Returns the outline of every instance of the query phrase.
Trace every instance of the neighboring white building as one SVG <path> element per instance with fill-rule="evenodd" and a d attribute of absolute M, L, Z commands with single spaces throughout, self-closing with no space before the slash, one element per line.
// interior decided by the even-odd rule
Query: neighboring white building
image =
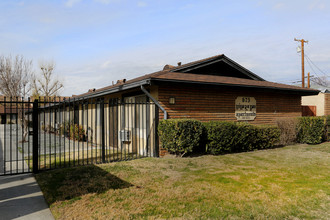
<path fill-rule="evenodd" d="M 302 104 L 304 110 L 304 108 L 308 108 L 312 111 L 314 111 L 316 112 L 316 116 L 319 116 L 330 115 L 330 91 L 327 89 L 323 89 L 318 95 L 306 96 L 302 96 Z"/>

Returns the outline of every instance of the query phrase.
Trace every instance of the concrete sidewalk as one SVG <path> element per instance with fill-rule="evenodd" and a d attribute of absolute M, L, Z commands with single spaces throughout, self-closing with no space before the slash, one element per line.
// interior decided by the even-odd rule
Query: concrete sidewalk
<path fill-rule="evenodd" d="M 54 219 L 51 213 L 40 189 L 35 179 L 32 174 L 21 174 L 23 175 L 0 176 L 0 219 L 3 220 L 12 219 L 43 220 Z"/>

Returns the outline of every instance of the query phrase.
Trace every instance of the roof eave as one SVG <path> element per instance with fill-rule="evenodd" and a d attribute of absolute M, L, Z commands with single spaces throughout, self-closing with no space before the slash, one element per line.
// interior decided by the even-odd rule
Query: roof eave
<path fill-rule="evenodd" d="M 123 91 L 134 88 L 139 87 L 142 85 L 146 85 L 150 84 L 150 79 L 146 79 L 142 80 L 130 83 L 127 83 L 106 89 L 102 91 L 97 92 L 97 91 L 90 94 L 85 95 L 81 97 L 75 98 L 77 99 L 75 100 L 96 98 L 104 95 L 108 95 L 114 93 Z"/>
<path fill-rule="evenodd" d="M 145 85 L 150 84 L 150 80 L 149 79 L 145 79 L 143 80 L 142 80 L 135 82 L 124 84 L 111 88 L 107 89 L 103 91 L 95 92 L 82 97 L 80 98 L 87 99 L 96 98 L 100 96 L 107 95 L 118 92 L 124 91 L 130 89 L 137 88 L 135 87 L 140 87 L 141 85 Z"/>

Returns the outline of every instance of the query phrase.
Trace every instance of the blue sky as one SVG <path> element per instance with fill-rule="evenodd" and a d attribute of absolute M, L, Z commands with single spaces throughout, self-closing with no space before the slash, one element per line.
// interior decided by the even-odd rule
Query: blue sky
<path fill-rule="evenodd" d="M 305 47 L 307 56 L 324 72 L 330 75 L 330 1 L 322 0 L 294 0 L 290 1 L 260 0 L 213 1 L 209 0 L 200 1 L 188 0 L 69 0 L 23 0 L 19 1 L 9 0 L 0 0 L 0 55 L 21 54 L 28 59 L 33 59 L 36 73 L 39 60 L 53 60 L 56 64 L 56 72 L 65 85 L 61 95 L 81 94 L 91 88 L 98 88 L 110 85 L 114 81 L 124 78 L 129 79 L 162 69 L 165 64 L 175 64 L 180 61 L 184 63 L 223 53 L 240 64 L 269 81 L 282 82 L 298 81 L 301 76 L 301 57 L 296 51 L 298 44 L 293 38 L 303 38 L 310 41 Z M 317 68 L 311 69 L 306 61 L 306 71 L 320 76 L 324 75 Z"/>

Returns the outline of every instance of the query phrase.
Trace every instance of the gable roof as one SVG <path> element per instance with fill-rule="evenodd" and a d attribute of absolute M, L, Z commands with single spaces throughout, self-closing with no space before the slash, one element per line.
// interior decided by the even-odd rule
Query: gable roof
<path fill-rule="evenodd" d="M 296 92 L 298 92 L 304 95 L 314 95 L 318 94 L 319 90 L 312 89 L 277 83 L 269 82 L 258 76 L 222 54 L 219 55 L 177 66 L 166 65 L 163 70 L 135 78 L 126 82 L 120 81 L 119 83 L 96 90 L 90 90 L 86 93 L 75 96 L 75 98 L 93 98 L 138 87 L 142 85 L 149 85 L 153 82 L 169 82 L 203 84 L 207 84 L 227 86 L 243 87 L 258 88 Z M 201 72 L 205 67 L 213 65 L 217 63 L 221 63 L 232 69 L 235 77 L 221 74 L 221 72 L 213 72 L 209 73 Z M 237 77 L 235 71 L 240 72 L 242 77 Z"/>
<path fill-rule="evenodd" d="M 252 79 L 254 80 L 265 81 L 264 79 L 245 68 L 229 58 L 223 54 L 222 54 L 200 60 L 192 62 L 172 68 L 170 71 L 174 72 L 189 73 L 193 73 L 198 72 L 206 75 L 210 75 L 227 76 L 232 77 Z M 213 66 L 213 71 L 212 69 Z"/>

